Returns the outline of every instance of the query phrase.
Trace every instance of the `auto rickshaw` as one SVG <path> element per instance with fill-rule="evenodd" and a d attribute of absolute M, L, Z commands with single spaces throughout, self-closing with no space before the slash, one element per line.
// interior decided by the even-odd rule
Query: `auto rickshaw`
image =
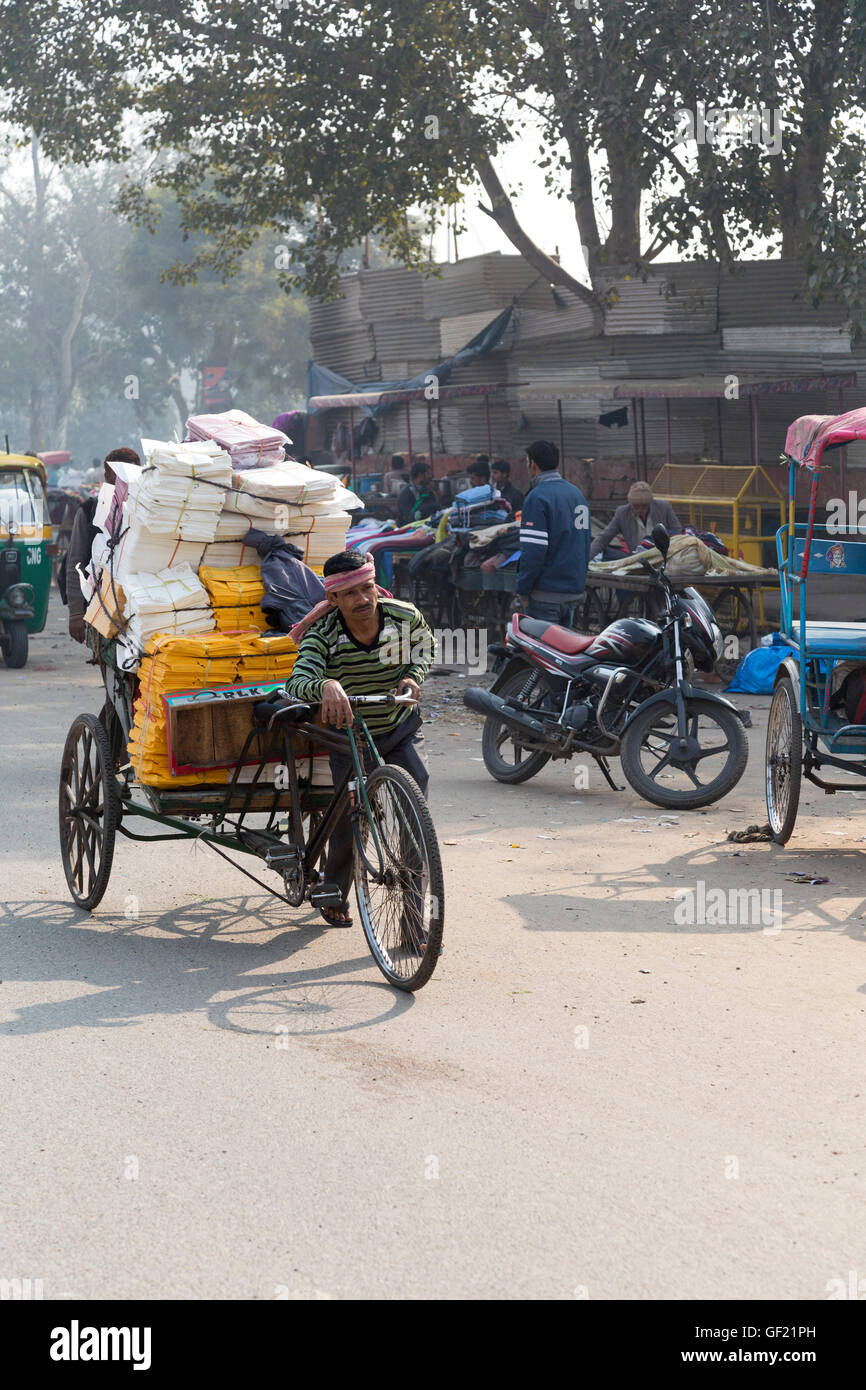
<path fill-rule="evenodd" d="M 39 459 L 25 455 L 0 453 L 0 652 L 7 667 L 20 668 L 26 664 L 30 634 L 42 631 L 46 624 L 52 569 L 52 533 L 46 495 L 46 469 Z"/>

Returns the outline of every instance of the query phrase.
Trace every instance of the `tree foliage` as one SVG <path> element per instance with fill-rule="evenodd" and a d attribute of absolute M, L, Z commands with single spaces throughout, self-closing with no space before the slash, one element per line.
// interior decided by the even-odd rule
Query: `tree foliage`
<path fill-rule="evenodd" d="M 179 287 L 162 278 L 166 265 L 196 256 L 196 241 L 183 239 L 179 210 L 165 191 L 155 193 L 159 222 L 154 234 L 119 217 L 111 208 L 127 171 L 111 165 L 59 166 L 48 160 L 35 137 L 25 154 L 0 168 L 0 307 L 4 328 L 0 344 L 0 434 L 7 432 L 20 448 L 72 448 L 79 459 L 101 454 L 111 443 L 132 442 L 136 434 L 171 434 L 195 407 L 199 365 L 229 365 L 236 398 L 266 418 L 303 400 L 308 345 L 306 304 L 301 295 L 285 296 L 278 282 L 281 251 L 266 234 L 255 238 L 239 259 L 237 273 L 227 289 L 215 272 L 205 267 L 197 283 Z"/>
<path fill-rule="evenodd" d="M 174 265 L 175 281 L 182 284 L 204 267 L 230 275 L 261 229 L 293 241 L 284 284 L 303 284 L 313 296 L 333 292 L 342 253 L 369 233 L 404 264 L 422 266 L 425 251 L 406 211 L 450 207 L 475 180 L 484 191 L 486 209 L 522 254 L 555 284 L 565 284 L 598 306 L 616 272 L 645 264 L 666 251 L 717 257 L 725 266 L 765 244 L 804 263 L 814 295 L 841 290 L 862 319 L 860 268 L 866 248 L 856 169 L 864 154 L 863 103 L 866 9 L 862 0 L 745 0 L 732 8 L 694 0 L 438 0 L 422 5 L 363 0 L 349 7 L 334 0 L 281 0 L 255 6 L 244 0 L 87 0 L 21 0 L 10 5 L 0 40 L 0 85 L 17 120 L 35 125 L 55 156 L 86 161 L 127 158 L 134 147 L 151 156 L 146 177 L 125 187 L 123 206 L 145 221 L 154 214 L 149 191 L 162 188 L 178 200 L 184 229 L 200 237 L 199 254 Z M 526 127 L 540 132 L 539 162 L 551 196 L 569 198 L 593 287 L 587 290 L 527 235 L 497 170 L 497 155 Z M 784 136 L 778 154 L 752 142 L 677 144 L 677 112 L 708 109 L 777 112 Z"/>

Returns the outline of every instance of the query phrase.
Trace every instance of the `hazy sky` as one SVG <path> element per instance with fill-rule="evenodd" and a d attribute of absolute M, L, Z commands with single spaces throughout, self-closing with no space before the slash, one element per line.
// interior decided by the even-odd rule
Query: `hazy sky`
<path fill-rule="evenodd" d="M 558 247 L 562 263 L 569 272 L 588 284 L 572 203 L 566 198 L 557 200 L 545 189 L 543 175 L 536 163 L 540 141 L 536 132 L 514 142 L 494 160 L 497 174 L 509 190 L 522 183 L 522 191 L 513 199 L 517 215 L 523 227 L 541 249 L 551 255 Z M 484 191 L 479 186 L 465 196 L 461 211 L 467 227 L 466 232 L 457 238 L 460 260 L 495 250 L 516 255 L 516 249 L 491 218 L 479 210 L 478 202 L 489 203 Z M 439 227 L 434 238 L 434 260 L 454 260 L 453 238 L 447 238 L 444 227 Z M 606 230 L 603 210 L 597 209 L 601 226 Z"/>
<path fill-rule="evenodd" d="M 558 248 L 562 266 L 586 285 L 589 280 L 580 247 L 580 240 L 571 202 L 565 197 L 558 200 L 545 188 L 543 171 L 536 166 L 542 140 L 537 131 L 529 131 L 494 158 L 494 165 L 503 183 L 510 192 L 518 184 L 523 189 L 512 198 L 520 224 L 543 251 L 552 254 Z M 464 197 L 462 212 L 468 230 L 457 238 L 460 260 L 495 250 L 514 255 L 517 251 L 491 218 L 480 211 L 477 204 L 489 202 L 479 185 Z M 435 260 L 454 260 L 453 238 L 447 237 L 444 227 L 439 227 L 434 238 L 433 248 Z M 746 258 L 757 259 L 779 255 L 778 249 L 765 240 L 758 240 Z M 603 201 L 596 196 L 596 215 L 602 237 L 610 230 Z M 683 258 L 675 245 L 663 250 L 656 263 L 677 261 Z M 680 159 L 692 166 L 696 146 L 680 150 Z M 593 173 L 597 176 L 601 162 L 600 156 L 592 156 Z M 644 224 L 644 245 L 650 240 Z"/>

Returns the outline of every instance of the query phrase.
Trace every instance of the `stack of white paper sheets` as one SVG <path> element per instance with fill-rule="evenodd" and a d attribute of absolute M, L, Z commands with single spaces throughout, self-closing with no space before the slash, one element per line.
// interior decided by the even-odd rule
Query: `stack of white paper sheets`
<path fill-rule="evenodd" d="M 251 527 L 270 534 L 282 534 L 285 528 L 285 507 L 282 513 L 253 517 L 238 513 L 229 508 L 222 512 L 216 526 L 215 541 L 243 539 Z"/>
<path fill-rule="evenodd" d="M 294 528 L 290 524 L 287 538 L 302 551 L 304 562 L 310 567 L 319 569 L 329 557 L 345 549 L 345 540 L 350 520 L 347 513 L 338 512 L 332 515 L 312 518 L 313 524 L 309 532 L 305 534 L 292 533 Z"/>
<path fill-rule="evenodd" d="M 230 454 L 235 468 L 244 470 L 273 464 L 285 458 L 285 447 L 289 442 L 288 437 L 280 431 L 259 422 L 244 412 L 236 409 L 222 413 L 189 417 L 187 421 L 187 435 L 190 440 L 213 440 Z"/>
<path fill-rule="evenodd" d="M 345 538 L 350 519 L 346 508 L 359 505 L 357 497 L 339 484 L 332 475 L 312 469 L 305 465 L 290 460 L 272 467 L 233 474 L 233 488 L 224 498 L 224 516 L 245 517 L 258 529 L 283 535 L 300 549 L 307 564 L 318 568 L 332 555 L 345 549 Z"/>
<path fill-rule="evenodd" d="M 128 501 L 130 530 L 145 531 L 153 535 L 172 535 L 185 541 L 206 543 L 213 540 L 225 493 L 231 482 L 231 464 L 227 454 L 212 442 L 179 444 L 142 440 L 145 462 L 140 478 L 131 486 Z"/>
<path fill-rule="evenodd" d="M 123 512 L 123 530 L 119 541 L 114 550 L 112 573 L 123 584 L 128 576 L 139 572 L 156 573 L 172 565 L 187 564 L 197 571 L 205 552 L 205 543 L 180 540 L 175 534 L 156 534 L 139 526 L 131 526 L 131 507 L 124 503 Z M 93 545 L 93 560 L 101 567 L 107 564 L 109 555 L 108 538 L 99 533 Z"/>
<path fill-rule="evenodd" d="M 209 596 L 189 563 L 167 567 L 158 573 L 130 573 L 122 584 L 126 601 L 125 616 L 128 624 L 123 635 L 127 647 L 142 653 L 150 637 L 157 633 L 180 634 L 215 630 L 215 621 Z"/>
<path fill-rule="evenodd" d="M 201 563 L 207 566 L 215 568 L 234 568 L 244 565 L 260 563 L 260 558 L 255 547 L 241 540 L 229 541 L 219 539 L 204 548 L 204 554 Z"/>
<path fill-rule="evenodd" d="M 233 474 L 232 486 L 238 492 L 252 497 L 297 505 L 327 501 L 335 510 L 349 505 L 350 499 L 357 507 L 358 499 L 346 489 L 342 488 L 335 477 L 330 474 L 293 460 L 287 460 L 272 466 Z"/>

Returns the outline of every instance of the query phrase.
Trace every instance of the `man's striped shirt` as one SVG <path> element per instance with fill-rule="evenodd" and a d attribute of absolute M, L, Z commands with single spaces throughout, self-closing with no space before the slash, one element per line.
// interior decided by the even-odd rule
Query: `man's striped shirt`
<path fill-rule="evenodd" d="M 435 656 L 435 638 L 421 614 L 412 604 L 389 598 L 379 598 L 379 635 L 370 647 L 361 644 L 351 634 L 338 608 L 317 620 L 303 636 L 292 674 L 286 685 L 286 695 L 312 703 L 320 702 L 325 681 L 337 680 L 349 696 L 393 693 L 403 678 L 409 677 L 421 685 Z M 361 708 L 361 713 L 372 734 L 379 735 L 389 731 L 413 713 L 414 705 Z"/>

